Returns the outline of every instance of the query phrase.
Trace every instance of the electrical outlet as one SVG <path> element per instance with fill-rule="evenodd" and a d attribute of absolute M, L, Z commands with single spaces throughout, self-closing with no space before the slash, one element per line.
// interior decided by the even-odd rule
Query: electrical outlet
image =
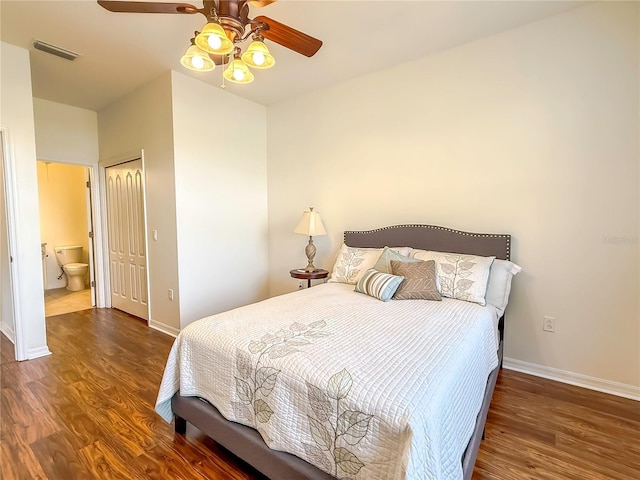
<path fill-rule="evenodd" d="M 168 292 L 168 299 L 171 301 L 175 300 L 174 299 L 174 291 L 173 289 L 169 289 Z"/>
<path fill-rule="evenodd" d="M 304 282 L 300 281 L 298 287 L 298 289 L 303 289 L 303 283 Z"/>
<path fill-rule="evenodd" d="M 545 316 L 544 315 L 543 322 L 543 330 L 551 333 L 555 332 L 555 317 Z"/>

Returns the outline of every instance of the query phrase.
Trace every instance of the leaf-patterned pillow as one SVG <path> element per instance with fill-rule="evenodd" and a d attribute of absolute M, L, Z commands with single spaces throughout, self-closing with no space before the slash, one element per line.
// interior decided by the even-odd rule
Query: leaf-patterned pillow
<path fill-rule="evenodd" d="M 437 288 L 435 261 L 422 261 L 414 259 L 415 263 L 393 260 L 390 262 L 393 275 L 403 276 L 405 278 L 398 288 L 393 296 L 393 299 L 400 300 L 418 299 L 427 300 L 441 301 L 441 296 Z"/>
<path fill-rule="evenodd" d="M 380 256 L 383 249 L 379 248 L 360 248 L 350 247 L 345 244 L 342 244 L 328 282 L 339 283 L 356 284 L 368 269 L 373 267 Z"/>
<path fill-rule="evenodd" d="M 476 303 L 484 306 L 486 304 L 485 297 L 490 270 L 495 257 L 486 257 L 471 255 L 420 250 L 414 250 L 413 257 L 424 261 L 434 260 L 436 265 L 436 274 L 439 292 L 442 296 Z"/>

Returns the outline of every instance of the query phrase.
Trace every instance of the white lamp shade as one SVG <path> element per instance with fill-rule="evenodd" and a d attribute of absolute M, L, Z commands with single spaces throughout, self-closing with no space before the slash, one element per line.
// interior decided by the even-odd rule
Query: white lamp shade
<path fill-rule="evenodd" d="M 313 211 L 313 207 L 308 211 L 303 212 L 302 218 L 300 220 L 293 233 L 301 234 L 309 236 L 317 236 L 324 235 L 327 233 L 318 212 Z"/>

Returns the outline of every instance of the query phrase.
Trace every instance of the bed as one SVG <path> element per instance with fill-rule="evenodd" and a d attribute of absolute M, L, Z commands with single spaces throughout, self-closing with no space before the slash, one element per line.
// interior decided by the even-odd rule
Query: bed
<path fill-rule="evenodd" d="M 193 332 L 191 343 L 177 339 L 169 359 L 155 408 L 167 421 L 174 420 L 176 433 L 184 434 L 188 422 L 271 479 L 304 480 L 414 478 L 471 478 L 486 419 L 502 359 L 505 303 L 500 309 L 445 297 L 442 302 L 399 301 L 383 302 L 352 292 L 355 286 L 339 282 L 324 284 L 195 322 L 186 329 Z M 511 236 L 503 234 L 478 234 L 429 225 L 400 225 L 365 231 L 346 231 L 343 247 L 364 251 L 399 245 L 411 247 L 412 251 L 452 252 L 509 261 Z M 437 329 L 430 323 L 420 341 L 429 346 L 431 336 L 446 338 L 433 346 L 443 359 L 425 347 L 424 357 L 434 356 L 435 366 L 423 366 L 421 358 L 399 356 L 405 364 L 401 384 L 412 384 L 412 390 L 396 398 L 393 393 L 401 390 L 398 385 L 368 401 L 372 385 L 394 384 L 382 373 L 395 367 L 375 363 L 398 344 L 407 341 L 402 329 L 383 330 L 388 304 L 400 309 L 415 330 L 446 310 L 464 323 L 436 335 Z M 278 344 L 268 331 L 259 331 L 242 351 L 232 344 L 224 354 L 199 344 L 207 329 L 262 328 L 265 312 L 273 312 L 282 324 L 278 334 L 291 336 Z M 338 350 L 355 349 L 347 355 L 360 359 L 347 370 L 329 352 L 330 346 L 318 347 L 332 334 L 326 323 L 336 319 L 337 329 L 331 342 L 336 343 L 352 334 L 360 341 L 343 343 Z M 236 401 L 225 402 L 209 391 L 225 388 L 217 377 L 230 377 Z M 202 368 L 204 373 L 193 374 L 195 357 L 206 357 L 216 368 Z M 493 320 L 492 336 L 479 329 L 476 313 Z M 471 328 L 479 330 L 472 335 L 480 346 L 471 348 L 458 341 Z M 472 401 L 454 389 L 465 382 L 476 385 Z M 430 411 L 442 403 L 447 415 L 414 414 L 417 405 Z M 389 348 L 372 349 L 359 346 L 377 341 L 381 336 L 389 337 Z M 277 360 L 269 366 L 259 363 L 268 349 Z M 478 356 L 479 368 L 470 368 L 462 355 Z M 325 362 L 332 375 L 319 381 L 319 365 Z M 454 382 L 448 378 L 442 363 L 458 377 Z M 364 329 L 360 311 L 372 322 Z M 299 369 L 304 381 L 288 373 Z M 284 407 L 274 409 L 273 396 Z M 321 305 L 308 312 L 304 305 Z M 493 352 L 479 355 L 480 348 Z M 293 438 L 281 433 L 288 428 Z M 226 360 L 234 350 L 236 358 Z M 432 420 L 448 416 L 454 419 Z M 198 381 L 208 387 L 194 385 Z"/>

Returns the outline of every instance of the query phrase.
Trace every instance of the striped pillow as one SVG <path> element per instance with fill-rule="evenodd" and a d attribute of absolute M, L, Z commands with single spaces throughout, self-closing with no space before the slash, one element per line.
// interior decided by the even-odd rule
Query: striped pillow
<path fill-rule="evenodd" d="M 363 293 L 376 298 L 385 302 L 391 299 L 399 285 L 405 279 L 403 277 L 380 272 L 370 267 L 364 274 L 357 283 L 355 289 L 356 292 Z"/>

